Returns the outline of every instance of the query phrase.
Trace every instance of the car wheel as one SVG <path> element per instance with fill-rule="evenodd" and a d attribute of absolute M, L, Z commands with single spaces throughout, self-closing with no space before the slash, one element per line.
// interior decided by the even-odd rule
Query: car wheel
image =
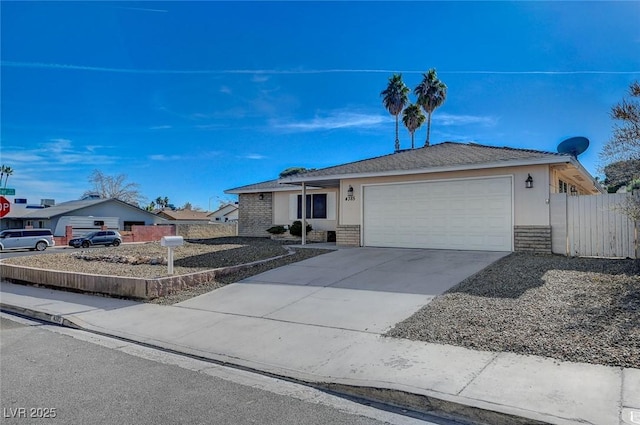
<path fill-rule="evenodd" d="M 82 247 L 84 248 L 88 248 L 90 245 L 91 244 L 87 241 L 83 241 L 85 242 L 82 242 Z"/>
<path fill-rule="evenodd" d="M 120 241 L 116 239 L 116 240 L 113 241 L 112 245 L 117 247 L 118 246 L 120 245 Z"/>
<path fill-rule="evenodd" d="M 41 241 L 36 244 L 35 249 L 38 251 L 44 251 L 47 247 L 47 243 Z"/>

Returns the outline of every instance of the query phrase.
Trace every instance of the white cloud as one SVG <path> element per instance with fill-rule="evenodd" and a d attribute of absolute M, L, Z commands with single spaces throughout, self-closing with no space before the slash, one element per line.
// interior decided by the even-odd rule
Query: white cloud
<path fill-rule="evenodd" d="M 245 159 L 258 160 L 267 159 L 267 157 L 263 155 L 259 154 L 249 154 L 243 157 L 241 157 Z"/>
<path fill-rule="evenodd" d="M 159 154 L 149 155 L 149 159 L 155 161 L 173 161 L 184 160 L 185 158 L 179 155 L 171 155 Z"/>
<path fill-rule="evenodd" d="M 255 83 L 262 83 L 268 81 L 270 77 L 266 75 L 262 74 L 256 74 L 253 76 L 251 81 Z"/>
<path fill-rule="evenodd" d="M 148 128 L 151 130 L 157 130 L 170 129 L 173 127 L 170 125 L 157 125 L 159 126 L 154 126 Z"/>
<path fill-rule="evenodd" d="M 369 74 L 373 73 L 388 74 L 394 73 L 411 74 L 423 74 L 424 70 L 371 69 L 350 69 L 346 68 L 306 69 L 301 68 L 285 69 L 225 69 L 221 70 L 205 69 L 197 70 L 163 69 L 144 69 L 100 67 L 70 64 L 27 62 L 7 61 L 2 61 L 1 65 L 6 67 L 25 68 L 55 69 L 137 74 L 163 74 L 212 75 L 245 74 L 258 75 L 258 79 L 264 75 L 294 75 L 317 74 Z M 440 70 L 437 74 L 451 74 L 474 75 L 480 74 L 493 75 L 637 75 L 639 70 L 618 71 L 614 70 L 576 70 L 570 71 L 548 70 L 530 70 L 512 71 L 490 70 Z"/>
<path fill-rule="evenodd" d="M 232 89 L 230 87 L 226 86 L 221 86 L 219 90 L 222 93 L 231 95 L 232 93 Z"/>
<path fill-rule="evenodd" d="M 322 131 L 349 128 L 371 128 L 376 127 L 393 119 L 391 116 L 376 114 L 372 114 L 334 111 L 324 116 L 317 116 L 311 119 L 302 121 L 289 121 L 285 122 L 277 121 L 272 121 L 272 127 L 279 130 L 295 132 L 305 132 Z"/>
<path fill-rule="evenodd" d="M 432 116 L 432 120 L 436 122 L 441 125 L 449 126 L 477 124 L 485 126 L 492 126 L 496 125 L 498 120 L 496 118 L 488 116 L 461 115 L 457 115 L 444 113 L 439 113 L 436 111 Z"/>

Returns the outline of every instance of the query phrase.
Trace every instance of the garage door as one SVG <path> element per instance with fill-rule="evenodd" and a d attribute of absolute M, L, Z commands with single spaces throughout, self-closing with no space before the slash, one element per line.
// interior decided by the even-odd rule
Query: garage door
<path fill-rule="evenodd" d="M 401 184 L 364 186 L 363 196 L 363 233 L 365 246 L 504 251 L 512 251 L 512 193 L 510 177 L 424 182 Z"/>

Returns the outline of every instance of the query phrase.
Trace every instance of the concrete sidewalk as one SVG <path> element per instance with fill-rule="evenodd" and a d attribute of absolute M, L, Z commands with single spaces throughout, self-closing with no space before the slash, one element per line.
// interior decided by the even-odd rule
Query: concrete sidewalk
<path fill-rule="evenodd" d="M 472 418 L 480 423 L 503 424 L 533 423 L 572 424 L 640 424 L 640 370 L 562 362 L 547 358 L 514 354 L 476 351 L 460 347 L 382 337 L 394 324 L 410 315 L 437 295 L 507 254 L 484 252 L 360 248 L 337 251 L 267 272 L 172 306 L 162 306 L 0 282 L 0 306 L 5 310 L 262 372 L 424 411 L 435 411 Z"/>
<path fill-rule="evenodd" d="M 640 424 L 640 370 L 561 362 L 541 357 L 476 351 L 458 347 L 386 338 L 374 333 L 295 323 L 209 311 L 180 306 L 161 306 L 4 283 L 0 285 L 2 309 L 50 320 L 179 352 L 315 384 L 329 383 L 353 387 L 386 389 L 425 396 L 417 401 L 423 409 L 432 408 L 486 419 L 488 423 L 519 423 L 515 418 L 492 416 L 490 411 L 553 424 Z M 397 404 L 413 399 L 394 394 Z"/>

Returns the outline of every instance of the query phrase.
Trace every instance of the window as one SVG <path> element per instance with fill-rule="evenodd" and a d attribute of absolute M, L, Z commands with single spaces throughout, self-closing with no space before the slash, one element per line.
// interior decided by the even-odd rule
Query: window
<path fill-rule="evenodd" d="M 123 230 L 126 231 L 132 231 L 132 226 L 145 226 L 145 222 L 143 221 L 124 221 L 123 226 Z"/>
<path fill-rule="evenodd" d="M 313 194 L 311 195 L 306 195 L 306 218 L 308 219 L 312 218 L 317 219 L 327 219 L 327 194 Z M 298 194 L 297 199 L 297 218 L 300 219 L 302 218 L 302 196 Z"/>
<path fill-rule="evenodd" d="M 104 221 L 100 220 L 95 220 L 94 222 L 94 226 L 102 226 L 104 225 Z"/>
<path fill-rule="evenodd" d="M 558 193 L 568 193 L 568 187 L 567 183 L 560 179 L 558 182 Z"/>

